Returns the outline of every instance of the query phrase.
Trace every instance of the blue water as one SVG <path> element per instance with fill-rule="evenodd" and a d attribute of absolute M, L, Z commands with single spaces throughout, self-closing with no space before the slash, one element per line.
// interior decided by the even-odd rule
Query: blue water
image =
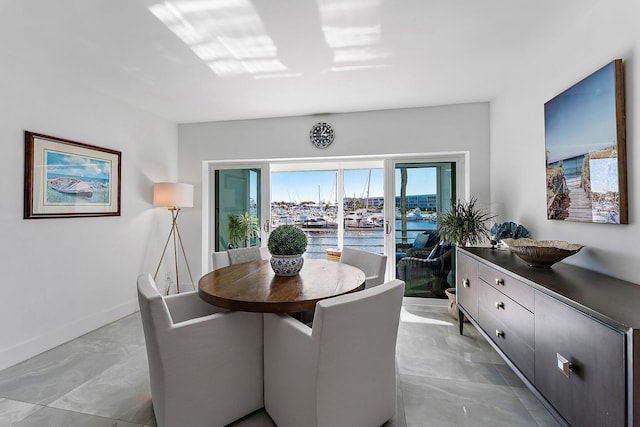
<path fill-rule="evenodd" d="M 344 238 L 344 245 L 353 248 L 379 253 L 383 253 L 384 247 L 384 230 L 379 228 L 374 229 L 369 229 L 353 231 L 345 231 Z M 308 243 L 305 258 L 322 258 L 326 257 L 326 249 L 338 248 L 337 230 L 332 230 L 320 229 L 307 232 Z M 418 234 L 426 230 L 432 230 L 436 228 L 436 224 L 432 222 L 424 221 L 407 222 L 407 243 L 411 243 Z M 401 243 L 400 220 L 396 220 L 396 243 Z"/>

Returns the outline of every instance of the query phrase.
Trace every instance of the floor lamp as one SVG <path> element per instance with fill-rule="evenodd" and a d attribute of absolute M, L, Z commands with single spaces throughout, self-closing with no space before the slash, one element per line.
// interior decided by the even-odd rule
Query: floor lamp
<path fill-rule="evenodd" d="M 191 282 L 191 286 L 195 289 L 190 269 L 179 230 L 177 220 L 181 208 L 186 207 L 193 207 L 193 185 L 187 184 L 164 182 L 154 184 L 153 202 L 157 206 L 164 206 L 172 213 L 172 225 L 163 250 L 158 266 L 154 275 L 155 281 L 169 244 L 173 240 L 174 257 L 177 293 L 180 293 L 178 270 L 178 242 L 182 252 Z M 170 288 L 169 284 L 166 292 L 168 296 Z"/>

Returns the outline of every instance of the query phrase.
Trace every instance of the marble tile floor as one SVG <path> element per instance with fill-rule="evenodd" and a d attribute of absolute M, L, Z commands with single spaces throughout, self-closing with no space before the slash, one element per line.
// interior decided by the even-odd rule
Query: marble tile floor
<path fill-rule="evenodd" d="M 557 426 L 552 417 L 472 326 L 466 324 L 464 337 L 458 334 L 457 324 L 447 313 L 445 300 L 405 298 L 398 335 L 397 354 L 398 387 L 396 416 L 383 427 L 462 426 Z M 130 427 L 155 426 L 151 403 L 144 340 L 139 312 L 129 316 L 0 372 L 0 426 L 31 427 Z M 235 427 L 271 427 L 275 425 L 263 409 L 231 424 Z"/>

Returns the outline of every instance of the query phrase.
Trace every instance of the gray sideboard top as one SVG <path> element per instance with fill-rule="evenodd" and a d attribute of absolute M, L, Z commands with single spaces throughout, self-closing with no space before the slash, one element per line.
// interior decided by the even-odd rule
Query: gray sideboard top
<path fill-rule="evenodd" d="M 555 297 L 569 305 L 574 307 L 615 328 L 626 331 L 630 328 L 640 329 L 640 285 L 618 279 L 580 267 L 561 262 L 554 264 L 550 269 L 531 267 L 507 249 L 493 249 L 486 247 L 467 247 L 458 249 L 464 251 L 481 260 L 485 260 L 507 273 L 511 273 L 518 276 L 535 289 Z"/>

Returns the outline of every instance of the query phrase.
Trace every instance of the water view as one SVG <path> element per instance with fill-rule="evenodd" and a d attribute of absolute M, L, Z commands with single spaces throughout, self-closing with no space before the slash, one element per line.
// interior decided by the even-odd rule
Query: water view
<path fill-rule="evenodd" d="M 338 249 L 338 240 L 337 207 L 333 206 L 301 205 L 294 205 L 272 204 L 272 226 L 276 227 L 283 224 L 296 225 L 304 231 L 308 239 L 306 258 L 325 258 L 327 249 Z M 352 248 L 379 253 L 384 253 L 384 216 L 381 209 L 358 208 L 354 210 L 346 210 L 343 215 L 344 245 Z M 411 243 L 420 232 L 436 229 L 436 215 L 432 212 L 422 211 L 418 208 L 414 208 L 406 214 L 406 221 L 404 237 L 404 242 Z M 402 222 L 398 211 L 395 218 L 396 238 L 396 243 L 403 242 Z"/>
<path fill-rule="evenodd" d="M 273 172 L 271 176 L 271 228 L 285 224 L 299 226 L 308 237 L 308 248 L 305 256 L 309 258 L 326 258 L 328 249 L 339 249 L 339 233 L 343 233 L 343 246 L 379 253 L 384 253 L 385 227 L 386 222 L 395 221 L 395 243 L 411 243 L 420 232 L 436 229 L 437 213 L 441 196 L 435 191 L 439 176 L 443 182 L 449 182 L 452 164 L 419 164 L 397 164 L 395 172 L 395 199 L 389 200 L 395 205 L 395 218 L 385 218 L 383 211 L 385 206 L 383 169 L 349 169 L 329 171 L 303 171 Z M 406 211 L 401 215 L 400 206 Z M 337 192 L 338 182 L 342 188 Z M 337 179 L 341 172 L 343 179 Z M 448 201 L 448 193 L 444 200 Z"/>
<path fill-rule="evenodd" d="M 380 253 L 384 253 L 384 232 L 382 228 L 377 229 L 359 230 L 347 230 L 344 234 L 344 246 L 351 247 L 357 249 Z M 326 257 L 326 249 L 336 249 L 338 240 L 337 231 L 307 229 L 303 229 L 308 238 L 308 247 L 306 255 L 307 258 L 322 258 Z M 407 224 L 407 238 L 408 242 L 412 242 L 417 234 L 427 230 L 433 230 L 436 226 L 435 222 L 411 222 Z M 402 242 L 400 226 L 401 226 L 399 219 L 396 222 L 396 243 Z"/>

